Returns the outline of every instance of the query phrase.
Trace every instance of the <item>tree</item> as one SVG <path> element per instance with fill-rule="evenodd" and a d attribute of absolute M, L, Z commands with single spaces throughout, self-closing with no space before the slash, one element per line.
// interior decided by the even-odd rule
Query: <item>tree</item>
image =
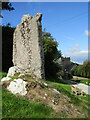
<path fill-rule="evenodd" d="M 9 10 L 10 11 L 15 9 L 13 8 L 11 3 L 10 2 L 0 2 L 0 16 L 0 17 L 4 18 L 3 17 L 1 14 L 1 10 Z M 1 7 L 2 6 L 2 9 Z M 2 3 L 2 5 L 1 4 Z"/>
<path fill-rule="evenodd" d="M 10 11 L 15 9 L 13 8 L 11 3 L 9 2 L 2 2 L 2 10 L 9 10 Z"/>
<path fill-rule="evenodd" d="M 58 71 L 58 66 L 55 62 L 60 56 L 61 58 L 61 51 L 58 51 L 57 46 L 58 48 L 58 44 L 56 40 L 52 37 L 50 33 L 45 31 L 45 28 L 44 31 L 42 33 L 42 40 L 44 48 L 44 52 L 45 62 L 45 71 L 46 77 L 51 76 L 55 76 L 57 71 Z"/>
<path fill-rule="evenodd" d="M 83 65 L 80 65 L 73 69 L 75 70 L 72 71 L 73 75 L 81 76 L 82 77 L 86 77 L 90 78 L 90 61 L 87 60 L 83 62 Z"/>

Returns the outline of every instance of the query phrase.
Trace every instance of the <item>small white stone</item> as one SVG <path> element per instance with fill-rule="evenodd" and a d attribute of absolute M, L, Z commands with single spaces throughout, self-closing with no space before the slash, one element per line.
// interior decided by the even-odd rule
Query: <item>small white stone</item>
<path fill-rule="evenodd" d="M 17 77 L 25 76 L 25 74 L 21 74 Z"/>
<path fill-rule="evenodd" d="M 1 82 L 8 81 L 12 79 L 9 77 L 5 77 L 1 79 Z"/>
<path fill-rule="evenodd" d="M 43 97 L 44 101 L 46 98 L 47 97 Z"/>
<path fill-rule="evenodd" d="M 60 92 L 55 89 L 53 89 L 53 93 L 54 92 L 58 94 L 60 94 Z"/>
<path fill-rule="evenodd" d="M 48 87 L 47 83 L 44 83 L 44 86 L 47 87 Z"/>
<path fill-rule="evenodd" d="M 88 84 L 88 82 L 85 83 Z"/>
<path fill-rule="evenodd" d="M 46 98 L 47 96 L 47 94 L 45 93 Z"/>
<path fill-rule="evenodd" d="M 51 101 L 54 103 L 54 100 Z"/>
<path fill-rule="evenodd" d="M 59 103 L 55 102 L 56 105 Z"/>

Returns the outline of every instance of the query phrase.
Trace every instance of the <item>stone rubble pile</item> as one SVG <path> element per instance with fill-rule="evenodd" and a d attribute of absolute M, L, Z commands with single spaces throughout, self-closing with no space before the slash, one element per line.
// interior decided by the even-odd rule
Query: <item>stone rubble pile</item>
<path fill-rule="evenodd" d="M 21 73 L 20 74 L 21 71 L 22 70 L 15 66 L 10 68 L 9 68 L 7 76 L 1 79 L 1 85 L 3 86 L 9 91 L 14 94 L 24 95 L 28 94 L 26 93 L 31 89 L 33 89 L 38 85 L 36 84 L 40 85 L 41 88 L 49 87 L 48 86 L 47 82 L 46 84 L 44 80 L 38 80 L 40 79 L 36 80 L 38 79 L 35 80 L 33 77 L 31 81 L 31 77 L 30 79 L 29 77 L 30 80 L 28 81 L 27 79 L 27 82 L 24 78 L 24 77 L 28 75 L 29 74 L 23 73 L 25 72 Z M 16 77 L 18 78 L 16 79 L 15 77 Z M 18 75 L 16 76 L 14 75 Z M 23 77 L 23 80 L 22 78 Z"/>

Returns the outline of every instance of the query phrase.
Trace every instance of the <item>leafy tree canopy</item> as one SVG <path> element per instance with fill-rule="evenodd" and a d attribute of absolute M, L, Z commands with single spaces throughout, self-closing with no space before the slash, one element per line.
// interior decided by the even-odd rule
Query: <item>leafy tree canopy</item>
<path fill-rule="evenodd" d="M 2 10 L 9 10 L 10 11 L 15 9 L 13 8 L 11 3 L 9 2 L 2 2 Z"/>
<path fill-rule="evenodd" d="M 49 32 L 46 32 L 45 29 L 42 33 L 42 40 L 44 48 L 44 51 L 45 57 L 49 57 L 52 61 L 53 60 L 57 58 L 57 60 L 60 56 L 61 58 L 61 51 L 60 51 L 57 49 L 58 45 L 57 41 L 53 38 Z"/>
<path fill-rule="evenodd" d="M 15 9 L 12 7 L 12 4 L 10 2 L 2 2 L 0 1 L 0 18 L 3 18 L 3 16 L 1 15 L 1 10 L 9 10 L 10 11 Z M 1 4 L 3 4 L 1 5 Z M 2 6 L 2 7 L 1 6 Z"/>
<path fill-rule="evenodd" d="M 83 62 L 83 65 L 80 65 L 73 69 L 72 74 L 73 72 L 73 75 L 79 76 L 86 77 L 90 78 L 90 61 L 87 60 Z"/>
<path fill-rule="evenodd" d="M 61 51 L 58 51 L 57 46 L 58 48 L 58 44 L 56 40 L 52 37 L 50 33 L 45 31 L 45 28 L 44 31 L 42 33 L 42 39 L 44 50 L 45 64 L 45 71 L 46 77 L 49 76 L 56 76 L 56 74 L 58 71 L 58 66 L 55 62 L 57 59 L 61 57 Z"/>

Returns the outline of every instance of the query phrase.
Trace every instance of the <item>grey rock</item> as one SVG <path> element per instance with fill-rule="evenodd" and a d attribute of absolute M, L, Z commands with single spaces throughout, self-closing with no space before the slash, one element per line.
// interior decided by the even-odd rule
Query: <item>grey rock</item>
<path fill-rule="evenodd" d="M 13 80 L 9 77 L 5 77 L 1 79 L 1 83 L 6 81 L 10 81 Z"/>
<path fill-rule="evenodd" d="M 53 91 L 54 93 L 59 94 L 60 94 L 60 92 L 54 88 Z"/>
<path fill-rule="evenodd" d="M 54 105 L 58 105 L 58 101 L 59 103 L 58 99 L 54 98 L 53 100 L 52 98 L 52 101 Z"/>
<path fill-rule="evenodd" d="M 25 78 L 25 74 L 21 73 L 18 77 L 20 77 L 24 76 Z"/>
<path fill-rule="evenodd" d="M 36 82 L 28 82 L 26 86 L 29 91 L 30 88 L 34 88 L 38 85 L 37 84 Z"/>
<path fill-rule="evenodd" d="M 39 84 L 41 88 L 45 88 L 44 84 L 42 82 L 40 83 Z"/>
<path fill-rule="evenodd" d="M 48 87 L 48 84 L 46 83 L 43 84 L 45 85 L 43 86 Z"/>
<path fill-rule="evenodd" d="M 14 74 L 18 72 L 19 72 L 19 68 L 16 66 L 12 66 L 14 67 L 10 67 L 8 71 L 7 77 L 12 76 L 16 75 Z"/>
<path fill-rule="evenodd" d="M 43 97 L 44 100 L 46 100 L 46 97 Z"/>
<path fill-rule="evenodd" d="M 45 92 L 45 97 L 47 97 L 48 96 Z"/>
<path fill-rule="evenodd" d="M 34 75 L 38 78 L 43 79 L 45 79 L 44 64 L 44 54 L 43 47 L 41 39 L 42 33 L 42 27 L 41 23 L 42 15 L 41 13 L 38 13 L 33 17 L 28 14 L 23 16 L 22 21 L 19 25 L 18 24 L 16 30 L 15 28 L 13 43 L 13 64 L 21 69 L 23 69 L 28 73 L 30 73 Z"/>

